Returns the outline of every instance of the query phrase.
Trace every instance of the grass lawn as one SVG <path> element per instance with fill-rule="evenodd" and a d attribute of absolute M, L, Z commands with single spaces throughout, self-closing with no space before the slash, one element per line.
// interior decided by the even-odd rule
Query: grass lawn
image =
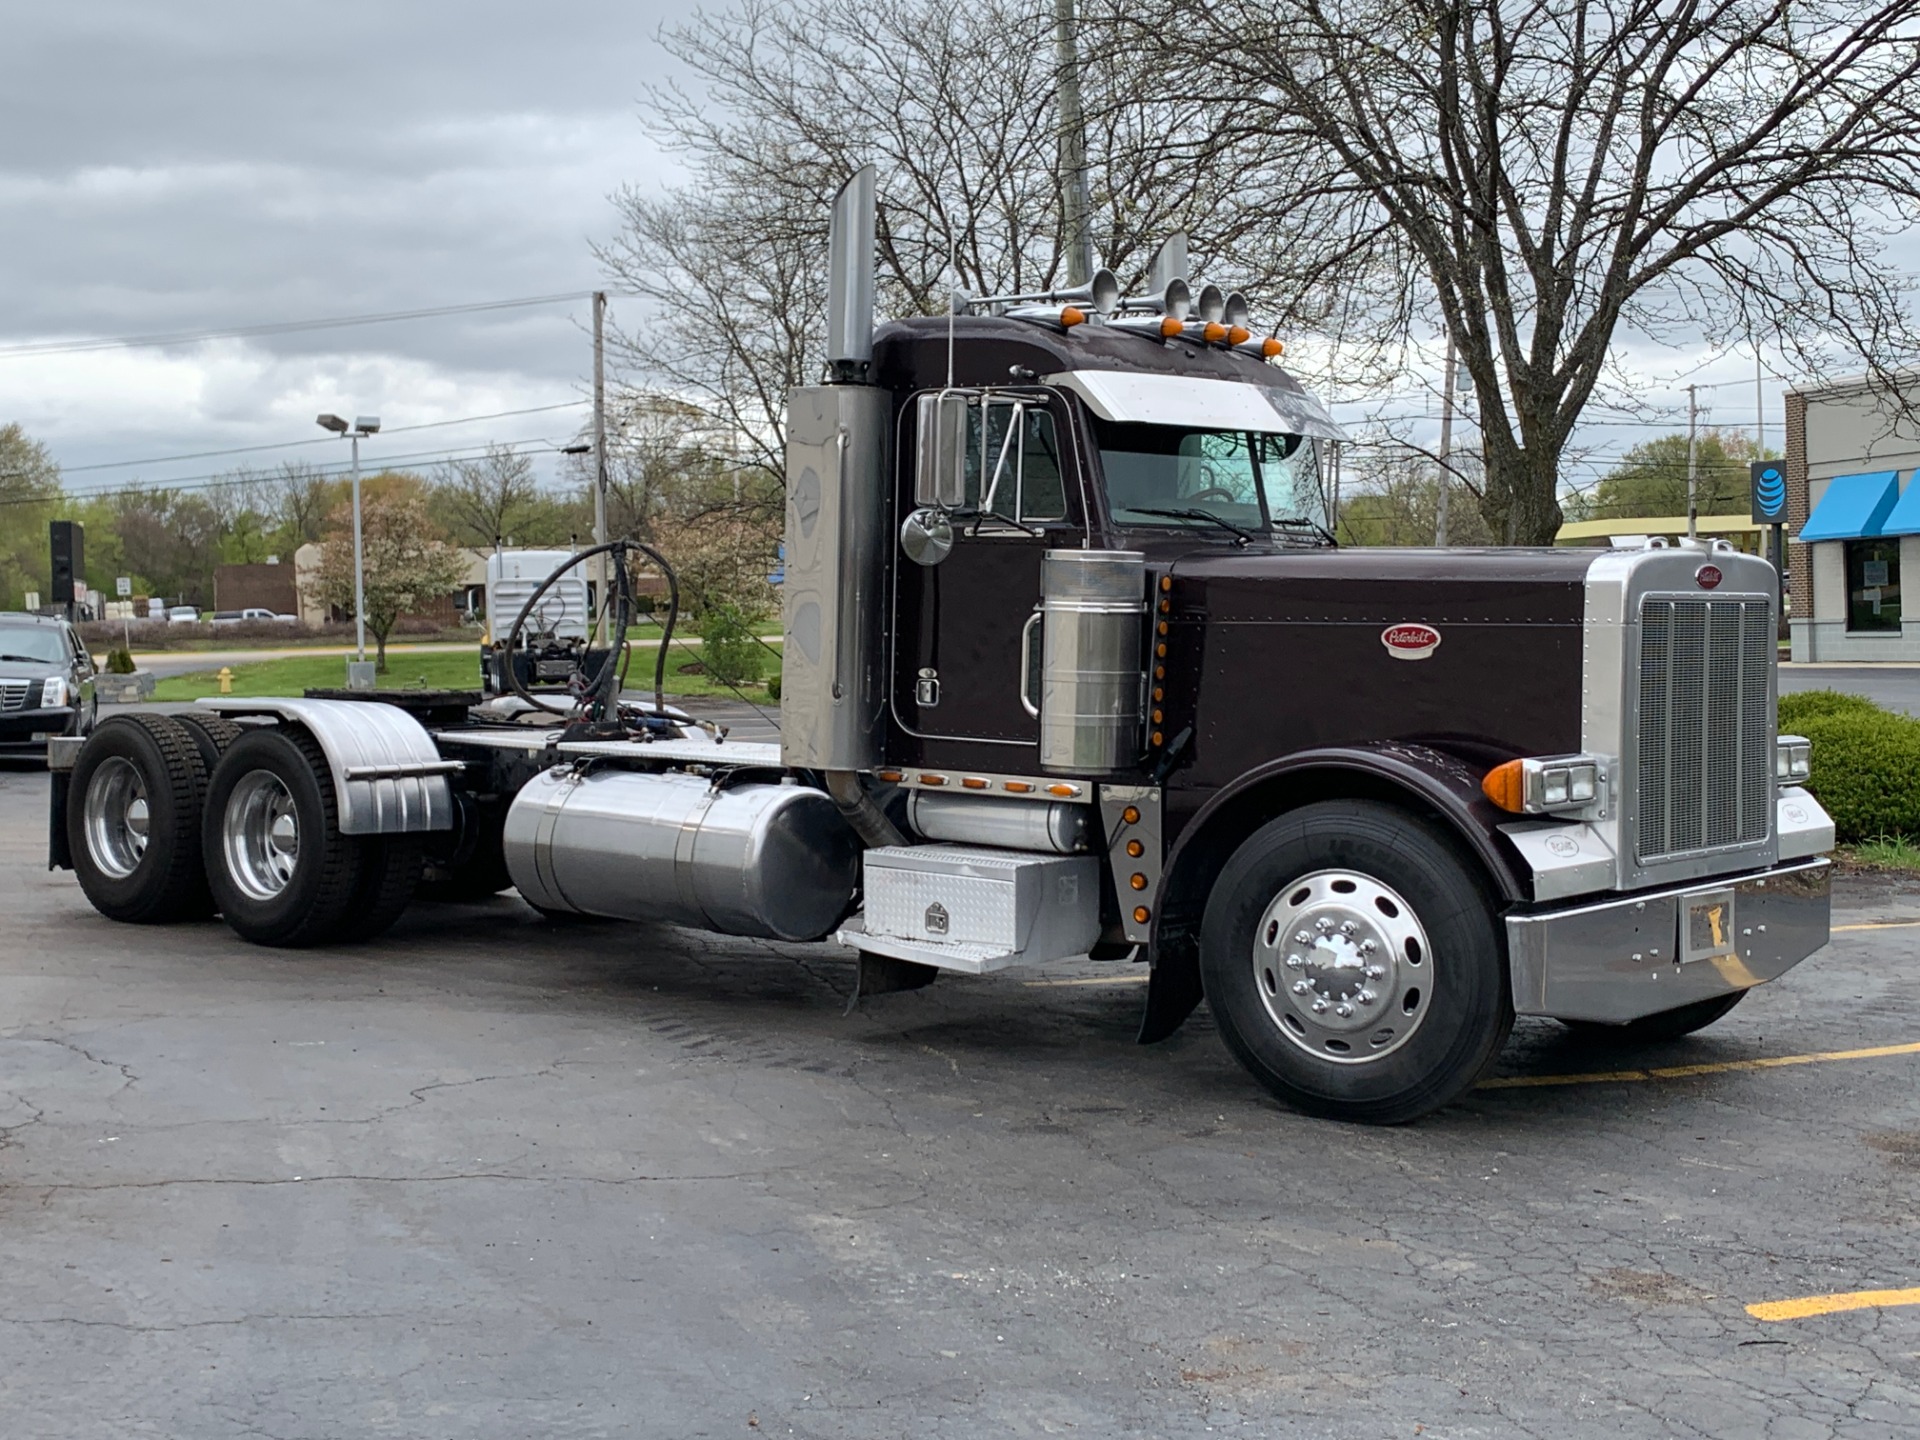
<path fill-rule="evenodd" d="M 233 694 L 261 696 L 298 696 L 307 689 L 345 686 L 347 658 L 337 655 L 309 657 L 291 657 L 232 666 Z M 462 652 L 390 653 L 388 671 L 377 679 L 378 688 L 478 689 L 480 684 L 477 649 Z M 698 660 L 698 647 L 683 651 L 677 643 L 670 654 L 665 687 L 669 694 L 689 696 L 712 695 L 732 696 L 734 692 L 703 675 L 678 674 L 678 667 Z M 160 701 L 185 701 L 221 694 L 217 669 L 159 679 L 153 699 Z M 631 644 L 627 684 L 629 691 L 651 690 L 656 644 Z M 777 671 L 777 658 L 762 651 L 763 679 L 740 687 L 747 698 L 761 705 L 768 703 L 764 677 Z"/>

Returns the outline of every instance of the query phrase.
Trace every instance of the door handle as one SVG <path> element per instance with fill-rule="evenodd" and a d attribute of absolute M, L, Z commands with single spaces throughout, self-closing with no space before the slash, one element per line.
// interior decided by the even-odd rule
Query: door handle
<path fill-rule="evenodd" d="M 1030 697 L 1028 685 L 1031 672 L 1032 636 L 1035 627 L 1043 619 L 1043 611 L 1037 607 L 1023 627 L 1021 634 L 1020 657 L 1020 699 L 1022 706 L 1031 717 L 1040 717 L 1040 710 Z"/>

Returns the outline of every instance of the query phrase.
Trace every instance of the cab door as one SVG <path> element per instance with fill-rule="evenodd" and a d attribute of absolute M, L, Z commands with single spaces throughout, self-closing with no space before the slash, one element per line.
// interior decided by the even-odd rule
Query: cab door
<path fill-rule="evenodd" d="M 949 518 L 953 548 L 938 565 L 897 564 L 894 622 L 893 709 L 902 728 L 919 737 L 1037 747 L 1038 606 L 1043 555 L 1048 548 L 1082 545 L 1086 531 L 1079 474 L 1071 441 L 1070 416 L 1061 397 L 1047 390 L 994 391 L 969 401 L 963 496 Z M 904 493 L 911 494 L 912 444 L 902 444 Z M 1009 755 L 1009 766 L 1029 763 Z"/>

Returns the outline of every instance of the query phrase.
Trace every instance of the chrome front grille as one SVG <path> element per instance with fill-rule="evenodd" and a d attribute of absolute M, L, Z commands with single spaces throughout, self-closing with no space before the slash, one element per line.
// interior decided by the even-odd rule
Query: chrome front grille
<path fill-rule="evenodd" d="M 0 680 L 0 709 L 7 711 L 18 711 L 26 708 L 30 688 L 39 682 L 24 680 Z"/>
<path fill-rule="evenodd" d="M 1630 751 L 1636 758 L 1634 789 L 1636 856 L 1642 866 L 1716 850 L 1760 844 L 1767 839 L 1772 810 L 1771 677 L 1775 641 L 1771 602 L 1760 596 L 1699 597 L 1648 594 L 1640 605 L 1637 734 Z"/>

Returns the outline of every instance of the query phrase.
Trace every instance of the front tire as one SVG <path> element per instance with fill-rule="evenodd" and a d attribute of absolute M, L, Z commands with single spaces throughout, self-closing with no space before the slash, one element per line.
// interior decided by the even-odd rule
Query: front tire
<path fill-rule="evenodd" d="M 82 747 L 70 781 L 65 817 L 68 851 L 82 891 L 99 913 L 123 923 L 156 924 L 208 917 L 213 909 L 202 865 L 201 814 L 208 774 L 186 731 L 171 717 L 145 712 L 110 717 Z"/>
<path fill-rule="evenodd" d="M 202 832 L 208 882 L 221 912 L 238 935 L 257 944 L 282 947 L 314 946 L 337 939 L 347 927 L 361 884 L 363 848 L 354 837 L 341 835 L 329 766 L 316 741 L 301 729 L 253 729 L 231 742 L 209 782 Z"/>
<path fill-rule="evenodd" d="M 1223 869 L 1205 908 L 1200 947 L 1204 990 L 1225 1042 L 1245 1067 L 1276 1096 L 1309 1114 L 1375 1124 L 1405 1123 L 1439 1109 L 1469 1089 L 1497 1058 L 1514 1020 L 1498 916 L 1476 872 L 1443 835 L 1407 812 L 1372 801 L 1336 801 L 1302 807 L 1271 822 L 1247 840 Z"/>

